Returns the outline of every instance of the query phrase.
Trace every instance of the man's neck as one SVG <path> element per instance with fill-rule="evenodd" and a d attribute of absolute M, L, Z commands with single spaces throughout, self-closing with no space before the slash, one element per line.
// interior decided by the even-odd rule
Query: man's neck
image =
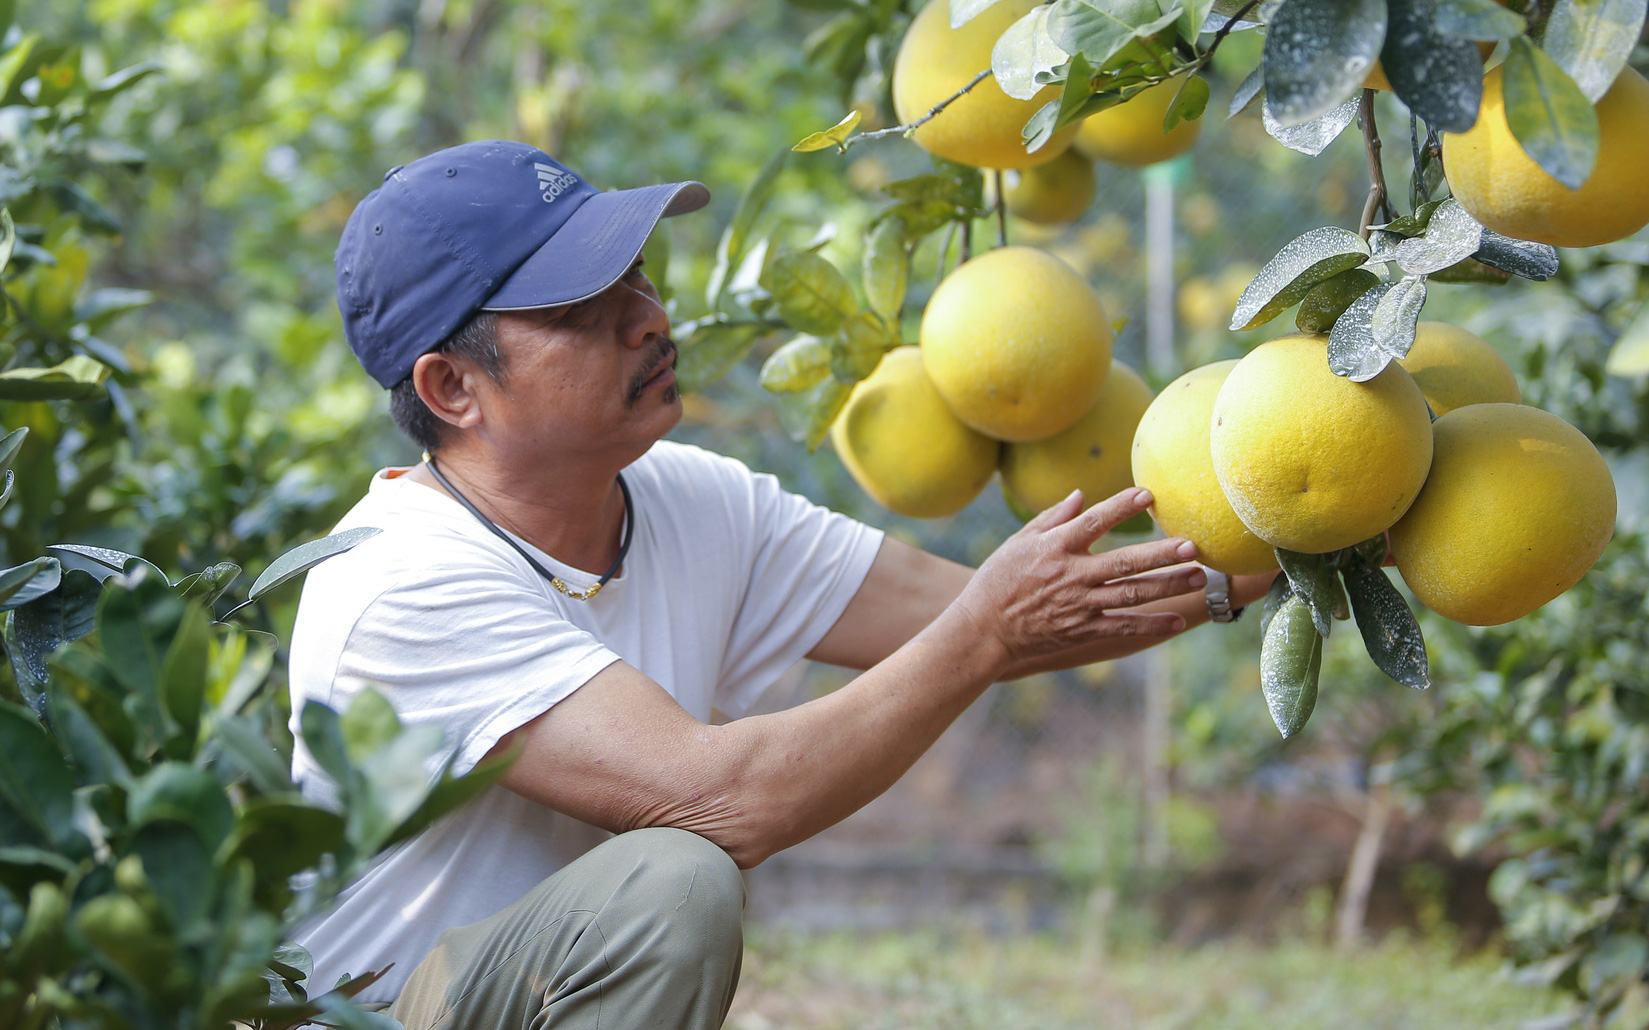
<path fill-rule="evenodd" d="M 617 559 L 624 520 L 623 496 L 617 485 L 618 469 L 611 464 L 562 461 L 547 467 L 543 462 L 530 469 L 508 468 L 473 452 L 444 448 L 433 457 L 443 477 L 489 520 L 567 565 L 600 576 Z M 442 492 L 447 492 L 422 464 L 407 474 L 409 479 Z"/>

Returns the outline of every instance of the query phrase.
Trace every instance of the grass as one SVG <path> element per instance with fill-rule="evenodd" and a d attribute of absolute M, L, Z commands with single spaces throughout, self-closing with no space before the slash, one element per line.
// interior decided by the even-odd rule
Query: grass
<path fill-rule="evenodd" d="M 1093 1030 L 1517 1030 L 1571 1009 L 1557 993 L 1511 983 L 1494 955 L 1460 956 L 1449 942 L 1394 936 L 1346 956 L 1311 940 L 1264 946 L 1230 942 L 1183 951 L 1159 946 L 1102 955 L 1067 938 L 1048 935 L 995 939 L 976 933 L 927 930 L 904 934 L 812 934 L 769 930 L 752 932 L 747 948 L 743 979 L 727 1024 L 728 1030 L 877 1030 L 985 1030 Z"/>

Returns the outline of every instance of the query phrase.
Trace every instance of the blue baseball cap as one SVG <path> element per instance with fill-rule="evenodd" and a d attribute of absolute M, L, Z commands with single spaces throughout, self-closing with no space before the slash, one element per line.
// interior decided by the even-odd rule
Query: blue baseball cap
<path fill-rule="evenodd" d="M 461 144 L 389 170 L 382 185 L 363 199 L 348 219 L 335 256 L 337 295 L 348 343 L 368 373 L 387 389 L 408 377 L 417 358 L 439 345 L 479 311 L 521 310 L 573 303 L 599 294 L 626 274 L 661 218 L 694 211 L 709 203 L 708 189 L 696 181 L 601 192 L 539 149 L 517 142 L 494 140 Z"/>

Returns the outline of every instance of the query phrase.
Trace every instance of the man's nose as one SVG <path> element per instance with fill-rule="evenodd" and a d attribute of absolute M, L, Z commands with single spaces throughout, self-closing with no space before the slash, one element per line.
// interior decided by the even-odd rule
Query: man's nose
<path fill-rule="evenodd" d="M 670 325 L 666 311 L 649 281 L 643 286 L 622 283 L 621 288 L 625 290 L 627 329 L 624 342 L 632 348 L 645 346 L 656 337 L 669 335 Z"/>

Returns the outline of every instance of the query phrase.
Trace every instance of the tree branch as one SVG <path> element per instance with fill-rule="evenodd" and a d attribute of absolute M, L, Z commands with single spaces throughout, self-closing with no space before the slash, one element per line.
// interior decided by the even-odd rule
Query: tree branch
<path fill-rule="evenodd" d="M 1370 189 L 1360 218 L 1358 232 L 1364 239 L 1368 238 L 1370 231 L 1369 227 L 1373 222 L 1377 212 L 1383 212 L 1388 222 L 1394 216 L 1389 201 L 1380 155 L 1382 146 L 1375 121 L 1373 102 L 1374 89 L 1363 89 L 1358 118 L 1362 127 L 1370 180 Z"/>
<path fill-rule="evenodd" d="M 941 101 L 923 115 L 911 123 L 872 131 L 851 136 L 840 144 L 840 150 L 844 152 L 855 143 L 897 134 L 908 135 L 933 118 L 952 103 L 959 99 L 986 78 L 992 76 L 992 70 L 987 68 L 979 73 L 955 93 Z"/>

